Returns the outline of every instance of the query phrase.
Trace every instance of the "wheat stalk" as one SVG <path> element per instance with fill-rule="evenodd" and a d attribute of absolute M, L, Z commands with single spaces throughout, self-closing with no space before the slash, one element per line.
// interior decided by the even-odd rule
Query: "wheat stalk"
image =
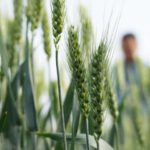
<path fill-rule="evenodd" d="M 101 41 L 100 46 L 99 44 L 98 50 L 94 53 L 92 58 L 91 60 L 90 77 L 90 92 L 92 104 L 93 115 L 94 127 L 94 134 L 95 140 L 97 143 L 97 149 L 99 149 L 99 140 L 102 134 L 102 126 L 104 119 L 104 115 L 103 117 L 104 110 L 103 106 L 104 102 L 104 92 L 105 74 L 105 68 L 106 54 L 105 45 L 104 41 Z"/>
<path fill-rule="evenodd" d="M 64 112 L 63 108 L 61 92 L 61 86 L 60 82 L 59 67 L 58 56 L 59 44 L 58 46 L 61 37 L 62 31 L 63 33 L 64 23 L 64 19 L 65 13 L 64 15 L 65 5 L 65 1 L 63 0 L 52 0 L 52 17 L 53 33 L 54 41 L 56 52 L 56 64 L 57 78 L 58 90 L 59 96 L 59 100 L 61 115 L 62 124 L 63 134 L 64 145 L 64 149 L 67 150 L 67 143 L 65 129 L 65 127 Z"/>
<path fill-rule="evenodd" d="M 86 121 L 86 127 L 87 145 L 87 149 L 89 149 L 89 145 L 88 132 L 88 117 L 90 110 L 90 102 L 87 85 L 86 76 L 86 71 L 83 60 L 82 60 L 80 48 L 78 40 L 78 34 L 74 27 L 72 26 L 71 26 L 68 31 L 68 55 L 70 67 L 75 84 L 76 89 L 78 97 L 80 104 L 81 111 L 83 116 L 85 117 Z"/>

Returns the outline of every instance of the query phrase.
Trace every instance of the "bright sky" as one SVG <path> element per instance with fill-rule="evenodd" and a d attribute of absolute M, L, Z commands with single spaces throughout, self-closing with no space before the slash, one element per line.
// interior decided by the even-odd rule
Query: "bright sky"
<path fill-rule="evenodd" d="M 139 47 L 138 52 L 139 55 L 145 63 L 150 64 L 150 11 L 150 0 L 66 0 L 68 14 L 68 20 L 72 23 L 76 23 L 78 20 L 78 12 L 77 14 L 79 4 L 81 3 L 82 4 L 86 7 L 88 12 L 92 19 L 93 24 L 95 33 L 96 33 L 96 38 L 99 39 L 101 35 L 101 32 L 104 26 L 105 25 L 106 25 L 110 15 L 113 10 L 113 17 L 111 23 L 113 26 L 118 16 L 121 15 L 120 23 L 118 29 L 118 38 L 116 43 L 116 47 L 114 56 L 114 60 L 118 60 L 122 56 L 120 48 L 120 39 L 124 33 L 128 32 L 132 32 L 136 34 L 138 38 L 139 43 Z M 12 6 L 11 4 L 12 0 L 0 0 L 0 12 L 4 12 L 8 14 L 10 16 L 12 16 Z M 39 51 L 37 55 L 36 53 L 36 57 L 38 57 L 45 56 L 40 52 Z M 46 0 L 48 9 L 50 8 L 50 0 Z M 41 58 L 40 60 L 38 60 L 39 65 L 44 64 L 44 63 Z M 41 41 L 38 38 L 37 41 Z"/>

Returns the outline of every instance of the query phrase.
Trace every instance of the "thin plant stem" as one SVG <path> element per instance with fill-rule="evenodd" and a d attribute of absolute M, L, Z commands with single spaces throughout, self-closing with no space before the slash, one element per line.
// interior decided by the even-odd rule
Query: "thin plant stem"
<path fill-rule="evenodd" d="M 2 89 L 3 85 L 2 81 L 2 77 L 0 75 L 0 101 L 2 101 Z M 2 112 L 0 109 L 0 116 Z"/>
<path fill-rule="evenodd" d="M 61 88 L 60 81 L 59 68 L 58 55 L 58 51 L 56 48 L 56 63 L 57 77 L 58 88 L 59 100 L 60 109 L 61 113 L 62 127 L 63 133 L 64 145 L 64 149 L 67 150 L 67 143 L 65 129 L 65 128 L 64 113 L 62 101 L 61 96 Z"/>
<path fill-rule="evenodd" d="M 33 133 L 32 136 L 32 142 L 33 140 L 32 145 L 32 150 L 36 150 L 37 149 L 36 144 L 37 139 L 35 138 L 37 138 L 35 133 Z"/>
<path fill-rule="evenodd" d="M 49 58 L 47 58 L 48 70 L 49 84 L 49 98 L 50 100 L 51 92 L 51 82 L 50 69 L 51 71 L 50 66 L 50 62 Z M 53 125 L 52 120 L 52 116 L 50 115 L 50 121 L 51 129 L 53 132 Z M 53 114 L 52 113 L 52 109 L 50 107 L 50 114 Z"/>
<path fill-rule="evenodd" d="M 100 150 L 99 140 L 98 139 L 96 143 L 97 145 L 97 150 Z"/>
<path fill-rule="evenodd" d="M 51 71 L 50 60 L 51 59 L 47 58 L 47 62 L 48 72 L 48 76 L 49 84 L 51 81 Z M 50 85 L 49 86 L 49 91 L 50 89 Z"/>
<path fill-rule="evenodd" d="M 25 150 L 25 133 L 24 124 L 24 120 L 22 125 L 21 132 L 21 141 L 20 145 L 21 147 L 20 146 L 21 150 Z"/>
<path fill-rule="evenodd" d="M 26 137 L 25 126 L 25 122 L 23 109 L 23 105 L 21 105 L 21 109 L 22 113 L 21 111 L 23 119 L 22 120 L 21 135 L 22 133 L 21 138 L 21 150 L 25 150 L 26 149 L 25 144 L 26 146 Z M 27 40 L 29 40 L 28 37 L 29 26 L 29 22 L 27 20 L 26 29 L 26 41 L 25 54 L 25 58 L 27 61 L 28 63 L 29 59 L 29 55 L 28 48 L 29 41 Z M 22 97 L 21 98 L 22 100 Z"/>
<path fill-rule="evenodd" d="M 116 122 L 115 126 L 116 134 L 116 150 L 119 150 L 119 135 L 118 128 L 118 124 Z"/>
<path fill-rule="evenodd" d="M 89 125 L 88 118 L 86 118 L 86 140 L 87 146 L 87 150 L 90 150 L 89 141 Z"/>
<path fill-rule="evenodd" d="M 34 76 L 35 78 L 34 67 L 34 50 L 33 46 L 34 40 L 34 30 L 32 33 L 31 47 L 31 65 L 32 77 L 34 87 L 35 85 L 35 81 Z"/>

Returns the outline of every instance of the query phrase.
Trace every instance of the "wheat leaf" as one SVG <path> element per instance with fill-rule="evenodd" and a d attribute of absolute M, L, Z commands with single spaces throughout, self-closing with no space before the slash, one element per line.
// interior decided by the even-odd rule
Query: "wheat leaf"
<path fill-rule="evenodd" d="M 42 137 L 49 138 L 58 142 L 61 142 L 59 141 L 63 142 L 63 137 L 62 133 L 37 133 L 37 135 Z M 86 138 L 85 134 L 80 134 L 76 136 L 76 140 L 75 143 L 81 145 L 85 145 L 86 143 Z M 113 150 L 113 149 L 107 142 L 102 139 L 100 139 L 100 146 L 101 150 Z M 89 138 L 90 146 L 94 148 L 96 148 L 96 145 L 94 137 L 90 135 Z M 72 136 L 69 132 L 67 135 L 66 133 L 67 138 L 67 142 L 71 144 L 72 140 Z"/>

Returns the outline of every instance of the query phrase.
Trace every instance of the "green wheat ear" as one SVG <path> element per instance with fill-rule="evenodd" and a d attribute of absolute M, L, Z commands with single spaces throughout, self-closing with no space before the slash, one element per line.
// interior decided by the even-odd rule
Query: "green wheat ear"
<path fill-rule="evenodd" d="M 104 119 L 103 113 L 104 111 L 103 105 L 104 101 L 104 92 L 105 74 L 105 64 L 106 58 L 105 43 L 102 41 L 99 46 L 98 50 L 94 53 L 91 61 L 90 78 L 90 91 L 92 106 L 93 114 L 94 130 L 95 140 L 98 141 L 101 136 L 102 132 L 102 126 Z"/>
<path fill-rule="evenodd" d="M 109 50 L 107 45 L 105 45 L 105 48 L 107 52 L 107 58 L 105 64 L 105 78 L 106 76 L 105 85 L 105 97 L 107 100 L 108 105 L 110 112 L 111 115 L 113 119 L 113 123 L 116 124 L 118 120 L 119 114 L 117 99 L 112 85 L 112 79 L 110 73 L 109 66 L 110 68 L 109 64 L 109 60 L 108 59 L 110 51 Z"/>
<path fill-rule="evenodd" d="M 80 9 L 80 14 L 81 30 L 81 45 L 83 53 L 85 53 L 86 57 L 84 58 L 88 59 L 85 61 L 89 61 L 90 53 L 91 45 L 93 34 L 92 23 L 91 19 L 88 15 L 86 10 L 81 4 Z"/>
<path fill-rule="evenodd" d="M 106 70 L 106 74 L 105 89 L 105 93 L 106 91 L 105 95 L 107 99 L 110 112 L 113 119 L 114 124 L 117 123 L 118 118 L 119 116 L 118 105 L 116 99 L 115 94 L 112 87 L 111 82 L 111 80 L 108 74 L 110 73 L 107 71 Z"/>
<path fill-rule="evenodd" d="M 7 24 L 7 30 L 8 28 L 7 33 L 7 40 L 6 44 L 8 53 L 9 62 L 8 63 L 10 68 L 11 68 L 17 64 L 16 53 L 16 48 L 15 50 L 16 44 L 16 39 L 14 37 L 14 31 L 15 33 L 14 26 L 14 21 L 10 21 L 10 19 Z"/>
<path fill-rule="evenodd" d="M 23 1 L 21 0 L 14 0 L 14 21 L 15 19 L 14 24 L 14 36 L 13 34 L 14 38 L 14 39 L 16 42 L 17 43 L 20 41 L 22 32 L 22 24 L 23 18 L 22 20 L 23 15 L 22 17 L 23 13 Z"/>
<path fill-rule="evenodd" d="M 78 41 L 78 34 L 74 27 L 72 25 L 69 29 L 68 34 L 68 53 L 69 63 L 73 78 L 75 82 L 75 85 L 78 97 L 80 104 L 81 111 L 84 117 L 87 119 L 90 111 L 90 101 L 88 91 L 86 79 L 86 71 L 82 58 L 80 48 Z"/>
<path fill-rule="evenodd" d="M 61 37 L 61 34 L 63 30 L 64 26 L 64 22 L 65 12 L 64 13 L 65 9 L 65 1 L 63 0 L 52 0 L 52 17 L 53 31 L 53 35 L 55 39 L 54 40 L 55 47 L 59 42 Z M 58 51 L 58 47 L 56 47 L 57 49 Z"/>
<path fill-rule="evenodd" d="M 33 0 L 29 0 L 27 1 L 26 14 L 27 20 L 30 21 L 31 20 L 32 12 L 32 8 Z"/>
<path fill-rule="evenodd" d="M 48 19 L 48 16 L 46 11 L 43 12 L 42 23 L 43 36 L 44 42 L 44 47 L 45 53 L 46 53 L 48 58 L 50 58 L 51 54 L 51 50 L 50 39 L 50 27 Z"/>
<path fill-rule="evenodd" d="M 33 0 L 32 17 L 31 15 L 31 31 L 33 31 L 38 28 L 40 21 L 41 17 L 42 5 L 43 0 Z"/>

